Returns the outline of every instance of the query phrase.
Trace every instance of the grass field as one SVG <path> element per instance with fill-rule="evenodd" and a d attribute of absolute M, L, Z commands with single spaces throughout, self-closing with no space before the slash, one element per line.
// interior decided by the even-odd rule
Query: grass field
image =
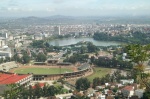
<path fill-rule="evenodd" d="M 58 68 L 24 68 L 22 69 L 18 69 L 14 71 L 15 73 L 26 74 L 30 73 L 37 74 L 59 74 L 60 73 L 60 69 Z M 64 68 L 61 68 L 61 73 L 72 72 L 74 72 L 70 69 Z"/>
<path fill-rule="evenodd" d="M 111 69 L 107 68 L 95 67 L 94 68 L 94 73 L 91 75 L 87 77 L 87 78 L 92 82 L 95 77 L 99 77 L 100 78 L 111 72 Z"/>

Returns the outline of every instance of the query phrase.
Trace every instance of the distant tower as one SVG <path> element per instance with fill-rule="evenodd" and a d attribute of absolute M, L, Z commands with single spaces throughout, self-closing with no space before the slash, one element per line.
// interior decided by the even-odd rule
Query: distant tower
<path fill-rule="evenodd" d="M 8 34 L 6 32 L 5 34 L 5 38 L 7 39 L 8 38 Z"/>
<path fill-rule="evenodd" d="M 55 26 L 54 28 L 54 32 L 55 36 L 56 34 L 60 35 L 61 34 L 60 31 L 60 26 Z"/>

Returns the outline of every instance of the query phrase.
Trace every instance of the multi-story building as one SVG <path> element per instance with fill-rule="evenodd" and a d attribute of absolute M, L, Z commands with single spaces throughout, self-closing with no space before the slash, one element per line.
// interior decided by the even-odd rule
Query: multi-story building
<path fill-rule="evenodd" d="M 60 26 L 55 26 L 54 29 L 54 35 L 60 35 Z"/>

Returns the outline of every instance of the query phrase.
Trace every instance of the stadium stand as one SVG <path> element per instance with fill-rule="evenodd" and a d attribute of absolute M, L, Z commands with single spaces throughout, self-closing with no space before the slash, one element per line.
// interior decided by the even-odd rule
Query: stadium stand
<path fill-rule="evenodd" d="M 8 62 L 0 64 L 0 71 L 8 72 L 10 69 L 17 68 L 18 66 L 15 61 L 11 61 L 13 62 Z"/>

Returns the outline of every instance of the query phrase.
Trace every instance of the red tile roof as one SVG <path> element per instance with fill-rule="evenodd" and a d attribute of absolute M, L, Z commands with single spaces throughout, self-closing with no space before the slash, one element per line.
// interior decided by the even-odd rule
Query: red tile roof
<path fill-rule="evenodd" d="M 106 94 L 112 94 L 113 93 L 112 90 L 110 90 L 106 92 L 108 93 Z"/>
<path fill-rule="evenodd" d="M 38 83 L 41 89 L 42 88 L 43 88 L 45 84 L 46 83 Z M 31 87 L 34 89 L 37 87 L 35 85 Z"/>
<path fill-rule="evenodd" d="M 10 74 L 0 74 L 0 84 L 10 84 L 15 83 L 29 76 L 30 75 L 24 75 Z"/>
<path fill-rule="evenodd" d="M 126 86 L 121 90 L 126 90 L 130 91 L 134 89 L 133 86 Z"/>

